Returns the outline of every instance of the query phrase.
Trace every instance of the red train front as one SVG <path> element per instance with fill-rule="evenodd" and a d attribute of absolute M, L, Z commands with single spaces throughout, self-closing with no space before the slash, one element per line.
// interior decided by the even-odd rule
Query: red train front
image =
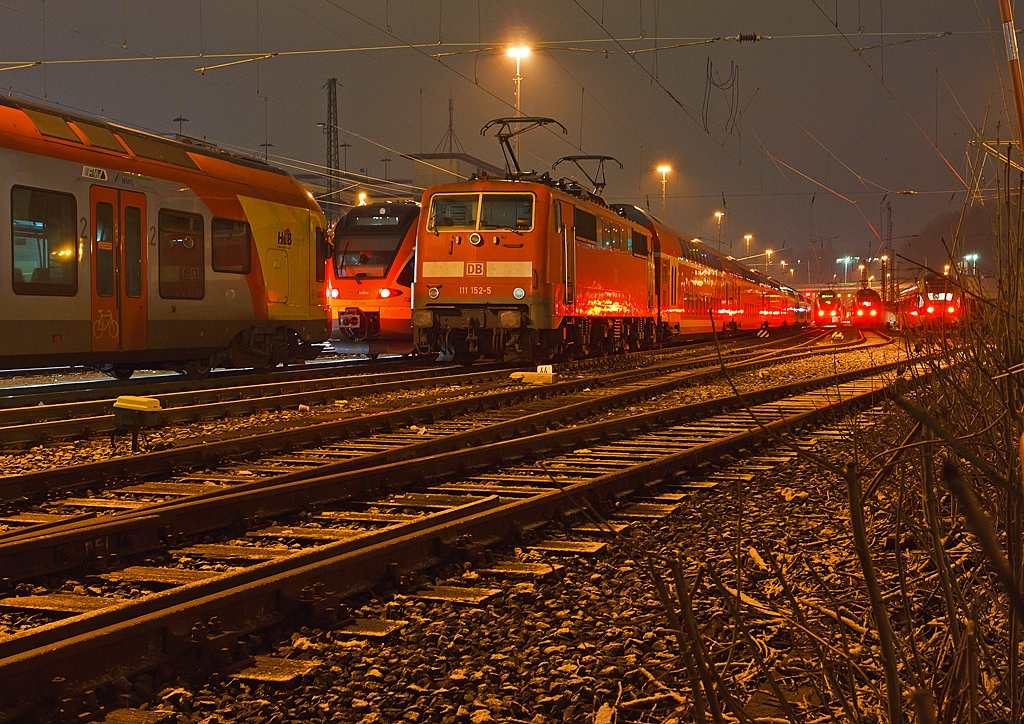
<path fill-rule="evenodd" d="M 853 302 L 850 318 L 850 323 L 855 327 L 878 328 L 884 326 L 886 319 L 886 311 L 880 295 L 873 289 L 857 289 Z"/>
<path fill-rule="evenodd" d="M 823 291 L 818 293 L 813 304 L 812 315 L 813 323 L 818 326 L 829 325 L 838 325 L 844 322 L 845 311 L 841 296 L 833 291 Z"/>
<path fill-rule="evenodd" d="M 415 270 L 415 240 L 420 207 L 417 203 L 400 201 L 376 203 L 352 208 L 336 225 L 333 238 L 333 255 L 326 281 L 326 295 L 330 304 L 332 323 L 331 345 L 340 353 L 364 354 L 374 357 L 382 353 L 406 354 L 412 350 L 412 331 L 410 321 L 413 277 Z"/>
<path fill-rule="evenodd" d="M 916 290 L 904 296 L 902 302 L 903 324 L 910 327 L 935 328 L 948 327 L 957 324 L 963 315 L 963 294 L 961 288 L 946 276 L 929 275 L 919 280 Z"/>

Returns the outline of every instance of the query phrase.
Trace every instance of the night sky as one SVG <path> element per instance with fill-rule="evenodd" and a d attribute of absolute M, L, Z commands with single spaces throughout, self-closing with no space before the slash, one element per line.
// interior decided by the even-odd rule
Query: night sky
<path fill-rule="evenodd" d="M 551 116 L 567 126 L 567 136 L 538 130 L 523 139 L 524 166 L 546 171 L 559 156 L 582 153 L 613 155 L 626 167 L 610 169 L 606 198 L 661 210 L 660 162 L 668 165 L 667 221 L 717 244 L 716 210 L 723 210 L 722 245 L 743 257 L 743 234 L 753 234 L 752 253 L 774 248 L 773 261 L 799 262 L 796 283 L 827 280 L 843 270 L 837 256 L 875 256 L 884 227 L 883 204 L 890 202 L 898 252 L 934 263 L 965 203 L 976 129 L 988 139 L 1009 137 L 1006 108 L 1012 108 L 997 0 L 810 0 L 715 2 L 626 0 L 8 0 L 0 2 L 0 68 L 45 60 L 42 65 L 0 72 L 0 87 L 16 96 L 39 99 L 164 134 L 174 134 L 184 116 L 183 132 L 255 156 L 269 142 L 269 159 L 298 173 L 316 169 L 325 160 L 326 79 L 338 77 L 340 141 L 349 143 L 347 169 L 383 177 L 385 156 L 434 151 L 447 129 L 449 97 L 454 100 L 456 133 L 468 153 L 501 164 L 497 142 L 478 133 L 488 119 L 514 113 L 514 61 L 504 53 L 511 43 L 526 42 L 536 49 L 522 64 L 523 114 Z M 987 211 L 977 205 L 962 253 L 986 253 Z M 411 179 L 409 161 L 392 162 L 389 177 Z M 196 72 L 200 68 L 271 53 L 277 57 Z M 756 42 L 728 39 L 739 34 L 763 36 Z M 628 51 L 689 44 L 630 56 Z M 482 49 L 491 49 L 433 58 L 434 53 Z"/>

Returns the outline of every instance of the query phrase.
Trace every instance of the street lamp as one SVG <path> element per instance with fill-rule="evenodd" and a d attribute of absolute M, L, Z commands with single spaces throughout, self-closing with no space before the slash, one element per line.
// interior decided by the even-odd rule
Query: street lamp
<path fill-rule="evenodd" d="M 977 262 L 980 257 L 978 254 L 969 254 L 964 257 L 965 261 L 972 265 L 972 275 L 977 277 Z"/>
<path fill-rule="evenodd" d="M 749 256 L 749 246 L 753 236 L 752 234 L 744 234 L 744 238 L 746 245 L 745 252 L 745 256 Z"/>
<path fill-rule="evenodd" d="M 659 165 L 656 170 L 662 175 L 661 181 L 662 195 L 662 218 L 664 219 L 666 215 L 666 200 L 667 178 L 667 173 L 672 170 L 670 166 L 666 165 Z"/>
<path fill-rule="evenodd" d="M 771 256 L 773 253 L 773 249 L 766 249 L 765 253 L 766 257 L 765 268 L 766 275 L 771 262 Z"/>
<path fill-rule="evenodd" d="M 836 263 L 844 263 L 844 286 L 848 281 L 848 267 L 850 263 L 854 260 L 853 257 L 848 256 L 836 259 Z"/>
<path fill-rule="evenodd" d="M 720 211 L 716 211 L 714 214 L 717 220 L 718 230 L 718 248 L 721 252 L 721 233 L 722 219 L 724 216 L 724 212 Z"/>
<path fill-rule="evenodd" d="M 522 79 L 520 71 L 521 67 L 521 59 L 530 55 L 531 49 L 527 46 L 521 45 L 512 47 L 507 50 L 507 55 L 514 58 L 516 62 L 516 73 L 513 79 L 515 84 L 515 109 L 517 118 L 521 116 L 521 83 Z M 516 134 L 516 152 L 517 158 L 520 154 L 520 137 Z"/>

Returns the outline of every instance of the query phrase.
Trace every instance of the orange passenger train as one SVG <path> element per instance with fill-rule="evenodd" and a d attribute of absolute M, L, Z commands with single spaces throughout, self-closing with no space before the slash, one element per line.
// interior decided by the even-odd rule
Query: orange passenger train
<path fill-rule="evenodd" d="M 287 173 L 257 160 L 235 156 L 198 140 L 173 140 L 48 106 L 0 96 L 0 168 L 4 169 L 0 199 L 0 228 L 11 230 L 0 246 L 0 366 L 91 365 L 123 378 L 140 368 L 169 368 L 202 376 L 215 364 L 262 367 L 315 357 L 330 331 L 322 291 L 327 250 L 325 217 L 309 192 Z"/>

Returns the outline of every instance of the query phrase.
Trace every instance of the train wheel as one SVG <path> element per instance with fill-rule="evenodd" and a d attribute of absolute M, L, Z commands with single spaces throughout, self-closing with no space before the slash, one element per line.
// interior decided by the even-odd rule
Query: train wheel
<path fill-rule="evenodd" d="M 123 365 L 109 365 L 101 368 L 101 371 L 112 376 L 116 379 L 124 381 L 129 379 L 135 371 L 134 367 Z"/>
<path fill-rule="evenodd" d="M 190 379 L 206 379 L 210 374 L 212 367 L 211 361 L 207 359 L 189 361 L 184 364 L 184 371 L 186 376 Z"/>

